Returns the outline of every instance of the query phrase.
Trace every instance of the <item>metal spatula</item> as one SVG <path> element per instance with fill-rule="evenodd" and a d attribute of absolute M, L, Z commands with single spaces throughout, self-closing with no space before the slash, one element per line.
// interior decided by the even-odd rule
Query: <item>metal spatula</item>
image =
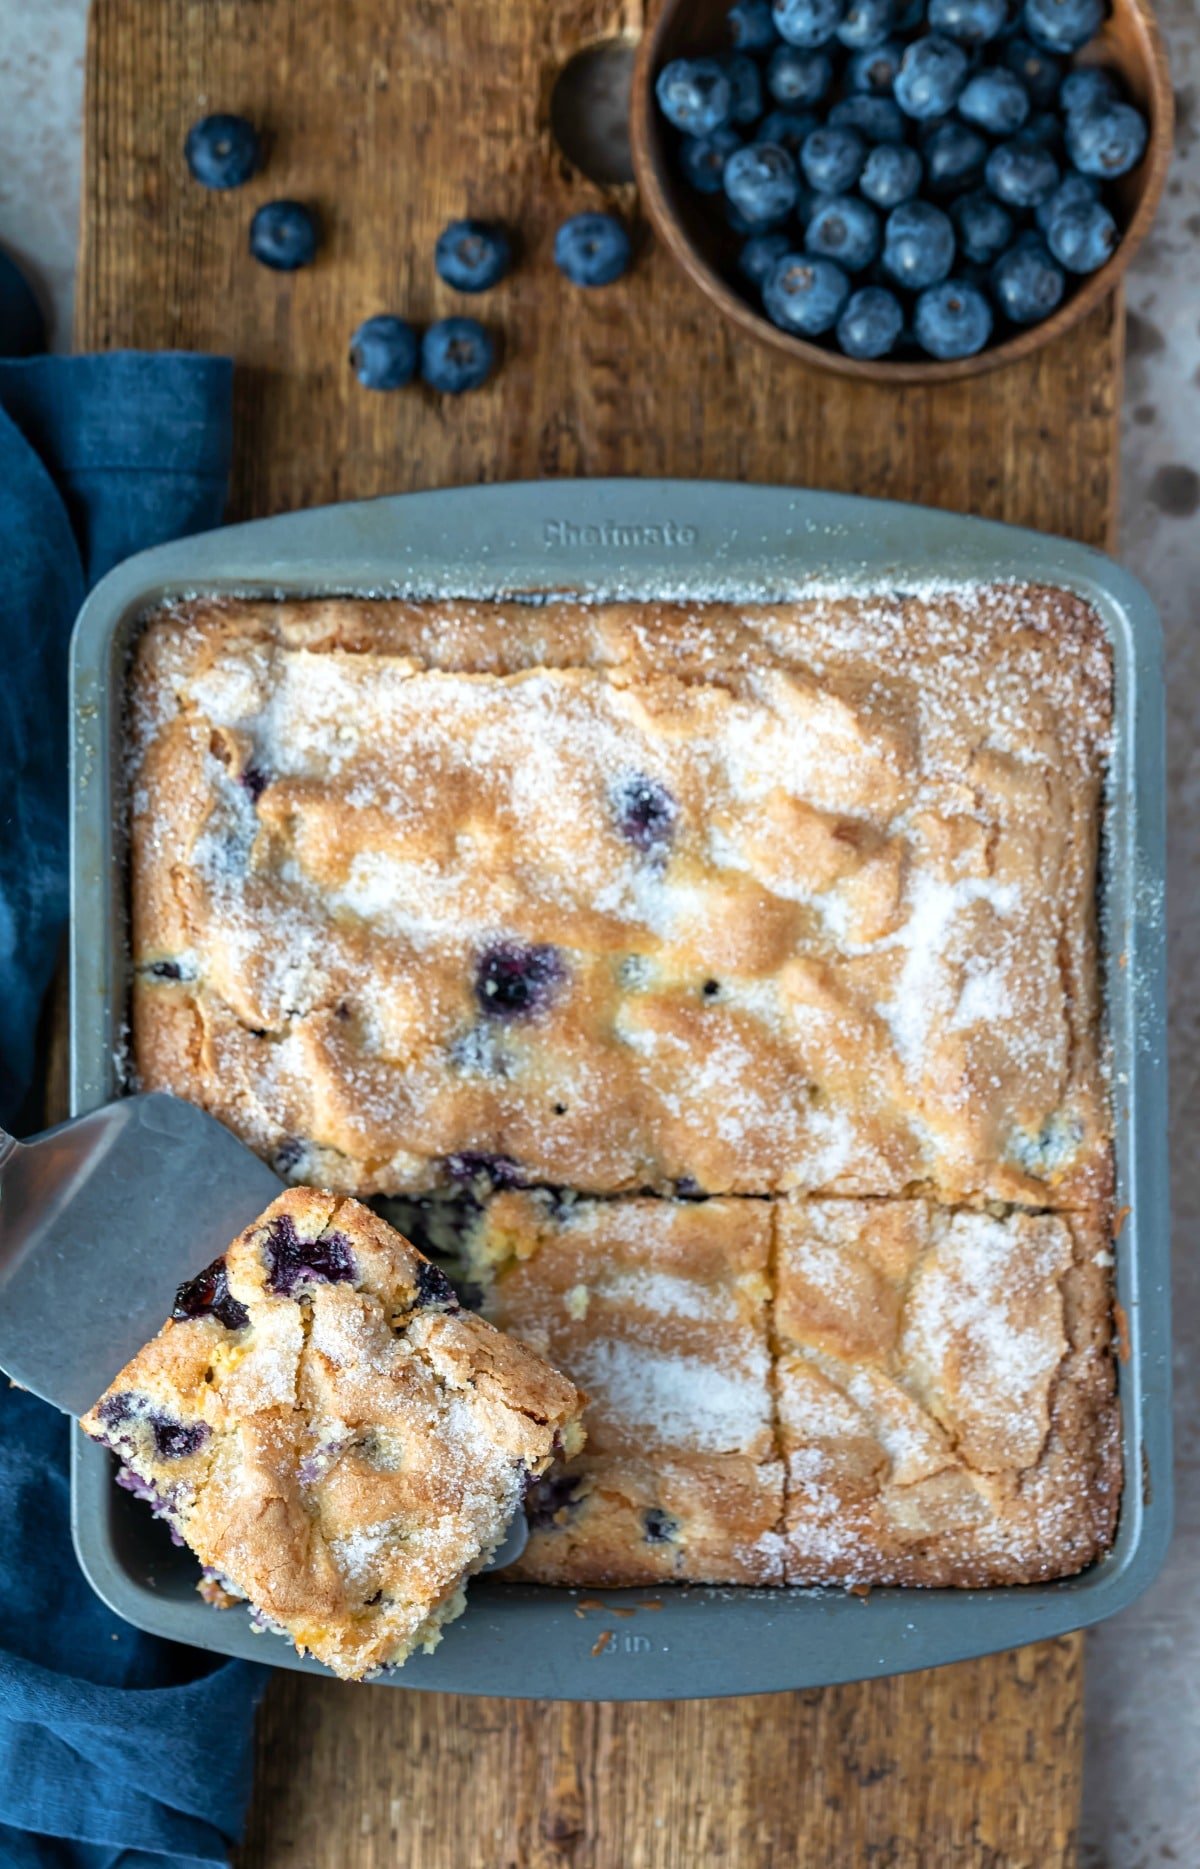
<path fill-rule="evenodd" d="M 134 1353 L 157 1332 L 170 1312 L 176 1287 L 205 1267 L 284 1189 L 280 1179 L 215 1118 L 170 1094 L 150 1093 L 121 1099 L 21 1144 L 0 1128 L 0 1368 L 17 1384 L 75 1417 L 86 1412 Z M 526 1542 L 525 1517 L 519 1513 L 489 1569 L 515 1560 Z"/>

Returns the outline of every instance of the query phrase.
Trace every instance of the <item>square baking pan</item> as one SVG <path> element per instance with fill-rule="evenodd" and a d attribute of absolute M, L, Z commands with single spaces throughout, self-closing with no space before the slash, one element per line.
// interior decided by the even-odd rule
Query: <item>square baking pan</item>
<path fill-rule="evenodd" d="M 520 484 L 415 494 L 286 515 L 163 546 L 120 565 L 91 595 L 76 626 L 72 658 L 73 909 L 71 955 L 72 1108 L 81 1113 L 119 1094 L 128 976 L 121 755 L 124 681 L 139 618 L 158 602 L 191 594 L 515 597 L 534 602 L 552 595 L 780 600 L 814 584 L 867 589 L 1028 580 L 1075 591 L 1096 609 L 1111 640 L 1115 671 L 1115 731 L 1102 847 L 1102 947 L 1113 1074 L 1118 1206 L 1128 1211 L 1117 1249 L 1117 1290 L 1128 1326 L 1128 1358 L 1119 1365 L 1125 1486 L 1114 1548 L 1080 1575 L 1054 1583 L 976 1591 L 875 1589 L 865 1601 L 840 1589 L 768 1590 L 692 1587 L 590 1593 L 624 1615 L 580 1608 L 579 1593 L 481 1578 L 434 1655 L 413 1657 L 388 1685 L 452 1692 L 592 1700 L 708 1696 L 809 1687 L 941 1664 L 1057 1635 L 1103 1619 L 1129 1604 L 1157 1574 L 1170 1536 L 1171 1478 L 1165 1031 L 1163 698 L 1159 623 L 1145 591 L 1100 552 L 1056 538 L 948 513 L 821 492 L 684 481 L 599 480 Z M 213 1611 L 195 1593 L 196 1563 L 113 1479 L 112 1456 L 77 1435 L 73 1452 L 73 1529 L 79 1561 L 93 1586 L 118 1614 L 140 1627 L 208 1650 L 321 1672 L 277 1636 L 254 1634 L 245 1610 Z"/>

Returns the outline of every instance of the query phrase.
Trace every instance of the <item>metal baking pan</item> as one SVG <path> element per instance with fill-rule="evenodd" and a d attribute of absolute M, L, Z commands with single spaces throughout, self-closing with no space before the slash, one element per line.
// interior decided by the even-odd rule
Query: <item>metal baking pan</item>
<path fill-rule="evenodd" d="M 389 498 L 268 519 L 155 549 L 116 568 L 88 599 L 72 642 L 73 920 L 71 955 L 72 1108 L 81 1113 L 118 1093 L 127 978 L 120 757 L 123 688 L 131 639 L 146 608 L 183 593 L 528 596 L 567 591 L 599 596 L 780 598 L 819 580 L 866 587 L 1029 580 L 1074 590 L 1095 606 L 1111 639 L 1116 671 L 1116 727 L 1102 866 L 1104 953 L 1114 1076 L 1118 1202 L 1130 1210 L 1118 1244 L 1118 1294 L 1128 1322 L 1129 1358 L 1120 1367 L 1125 1487 L 1114 1549 L 1079 1576 L 1052 1584 L 967 1592 L 876 1589 L 865 1602 L 838 1589 L 771 1591 L 699 1587 L 591 1594 L 622 1610 L 655 1598 L 662 1608 L 620 1617 L 578 1608 L 578 1593 L 478 1579 L 467 1610 L 432 1656 L 412 1658 L 388 1684 L 442 1691 L 591 1700 L 708 1696 L 810 1687 L 950 1662 L 1075 1630 L 1124 1609 L 1156 1576 L 1170 1536 L 1171 1482 L 1165 1032 L 1163 699 L 1158 618 L 1141 586 L 1101 553 L 1059 539 L 947 513 L 826 493 L 712 483 L 598 480 L 484 487 Z M 195 1563 L 112 1479 L 111 1456 L 77 1435 L 73 1469 L 74 1541 L 85 1575 L 115 1611 L 139 1627 L 206 1649 L 311 1670 L 281 1638 L 253 1633 L 243 1610 L 212 1611 L 194 1593 Z"/>

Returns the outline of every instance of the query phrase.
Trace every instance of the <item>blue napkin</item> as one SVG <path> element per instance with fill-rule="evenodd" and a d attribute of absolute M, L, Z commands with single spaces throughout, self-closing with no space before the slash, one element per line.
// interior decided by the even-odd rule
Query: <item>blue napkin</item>
<path fill-rule="evenodd" d="M 116 353 L 104 356 L 0 362 L 0 1123 L 13 1124 L 33 1078 L 38 1010 L 56 958 L 67 908 L 66 651 L 71 625 L 88 586 L 134 550 L 220 523 L 229 468 L 231 365 L 224 358 Z M 223 1864 L 241 1829 L 248 1792 L 252 1712 L 266 1672 L 243 1663 L 220 1663 L 137 1632 L 111 1614 L 92 1593 L 75 1564 L 69 1533 L 67 1463 L 71 1423 L 27 1394 L 0 1386 L 0 1859 L 5 1869 L 142 1869 Z"/>

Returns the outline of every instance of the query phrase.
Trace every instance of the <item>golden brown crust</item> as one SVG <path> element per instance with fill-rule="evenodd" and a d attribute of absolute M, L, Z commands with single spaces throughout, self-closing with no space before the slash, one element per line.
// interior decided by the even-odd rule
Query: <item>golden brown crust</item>
<path fill-rule="evenodd" d="M 500 1541 L 529 1476 L 542 1474 L 556 1449 L 577 1447 L 581 1396 L 535 1354 L 459 1308 L 447 1281 L 409 1243 L 370 1211 L 330 1193 L 296 1189 L 284 1194 L 226 1251 L 217 1308 L 170 1323 L 127 1364 L 81 1426 L 115 1449 L 209 1571 L 208 1598 L 245 1597 L 260 1616 L 347 1679 L 400 1663 L 418 1645 L 432 1646 L 442 1622 L 460 1611 L 462 1583 Z"/>
<path fill-rule="evenodd" d="M 360 1194 L 422 1190 L 447 1182 L 451 1157 L 476 1151 L 515 1158 L 531 1179 L 608 1193 L 691 1182 L 711 1192 L 805 1191 L 1086 1207 L 1110 1194 L 1109 1122 L 1100 1067 L 1093 908 L 1099 795 L 1110 717 L 1111 664 L 1100 623 L 1082 601 L 1061 591 L 1001 587 L 910 596 L 816 597 L 774 606 L 200 601 L 159 612 L 142 636 L 133 683 L 132 853 L 135 1065 L 141 1081 L 198 1099 L 293 1175 Z M 540 1000 L 524 1015 L 498 1018 L 483 977 L 496 946 L 551 950 Z M 629 826 L 628 785 L 651 779 L 650 824 Z"/>

